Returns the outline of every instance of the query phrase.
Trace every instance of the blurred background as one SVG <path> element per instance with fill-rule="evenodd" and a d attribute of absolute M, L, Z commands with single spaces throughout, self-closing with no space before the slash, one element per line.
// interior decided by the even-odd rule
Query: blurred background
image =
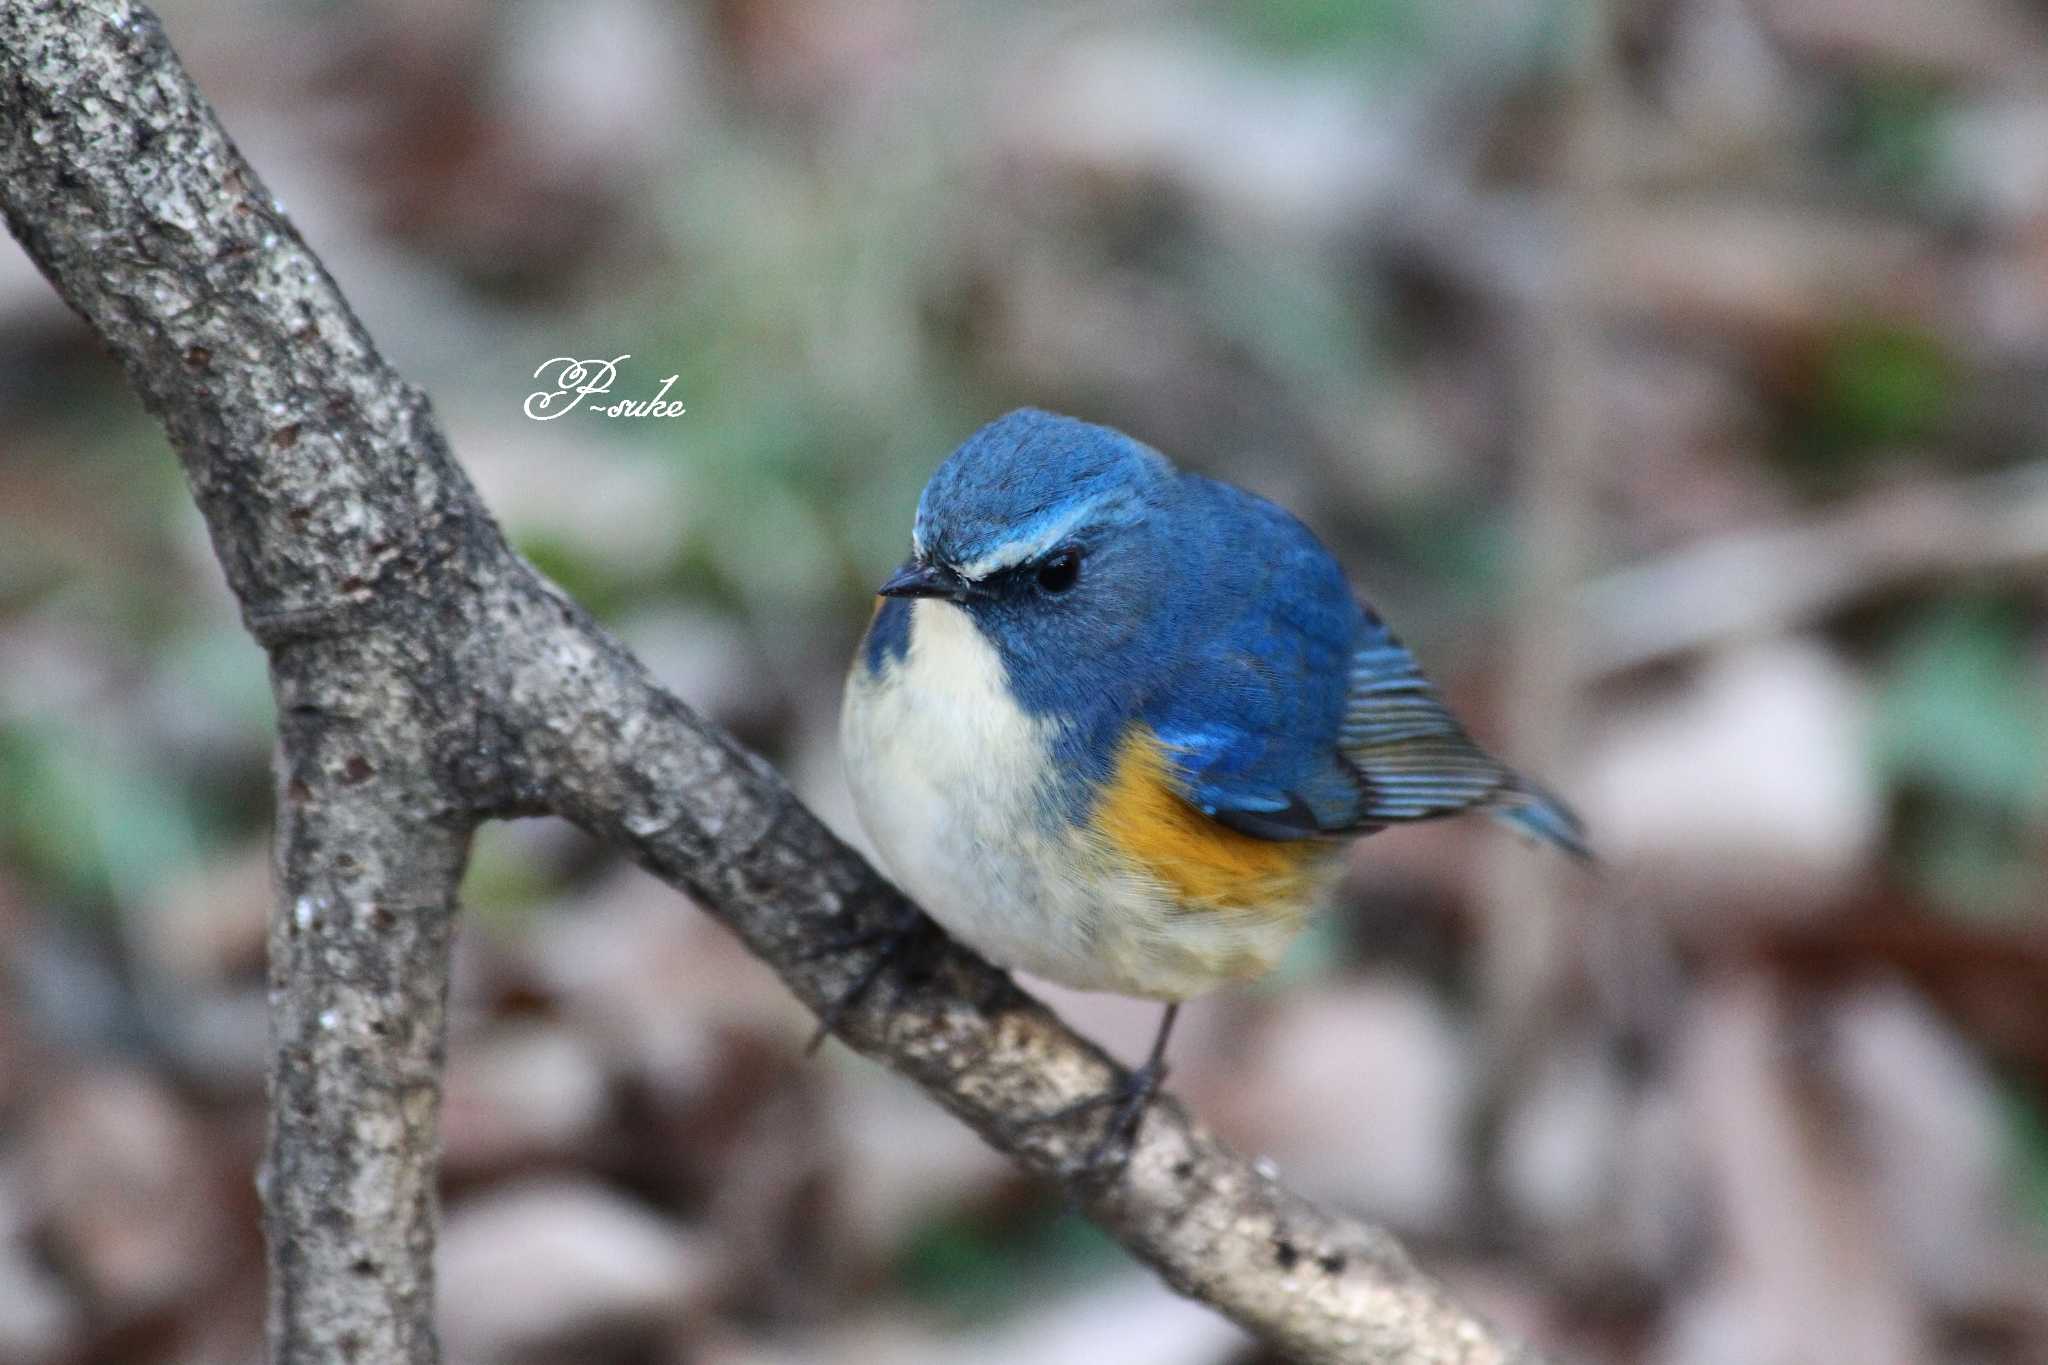
<path fill-rule="evenodd" d="M 1580 805 L 1606 862 L 1585 876 L 1477 821 L 1398 830 L 1361 842 L 1338 906 L 1273 981 L 1199 1003 L 1175 1039 L 1175 1086 L 1221 1131 L 1315 1197 L 1392 1225 L 1473 1303 L 1577 1360 L 1675 1365 L 2048 1361 L 2048 5 L 2004 0 L 1262 0 L 1033 6 L 888 0 L 175 2 L 163 16 L 188 65 L 398 367 L 429 390 L 461 456 L 518 546 L 624 636 L 678 693 L 773 758 L 835 827 L 860 841 L 834 752 L 838 680 L 929 470 L 981 421 L 1027 402 L 1106 421 L 1298 509 L 1405 635 L 1482 737 Z M 270 696 L 163 436 L 11 242 L 0 275 L 0 1361 L 48 1364 L 258 1361 Z M 487 829 L 467 883 L 446 1107 L 445 1344 L 454 1362 L 1254 1362 L 1266 1357 L 1223 1320 L 1180 1300 L 903 1084 L 834 1046 L 806 1062 L 807 1017 L 716 923 L 563 824 Z M 544 361 L 625 355 L 614 396 L 648 398 L 670 374 L 681 418 L 526 417 Z M 1048 991 L 1074 1024 L 1134 1058 L 1153 1027 L 1149 1006 Z"/>

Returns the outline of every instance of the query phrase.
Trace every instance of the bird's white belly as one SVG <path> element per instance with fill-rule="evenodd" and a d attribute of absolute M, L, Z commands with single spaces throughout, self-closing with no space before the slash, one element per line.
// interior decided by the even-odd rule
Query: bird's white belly
<path fill-rule="evenodd" d="M 999 657 L 960 607 L 923 598 L 914 603 L 908 653 L 873 674 L 858 660 L 849 680 L 842 713 L 842 742 L 848 778 L 860 817 L 898 885 L 954 935 L 993 961 L 1083 988 L 1128 988 L 1104 970 L 1095 945 L 1102 887 L 1081 837 L 1049 816 L 1052 730 L 1022 710 L 1010 697 Z"/>

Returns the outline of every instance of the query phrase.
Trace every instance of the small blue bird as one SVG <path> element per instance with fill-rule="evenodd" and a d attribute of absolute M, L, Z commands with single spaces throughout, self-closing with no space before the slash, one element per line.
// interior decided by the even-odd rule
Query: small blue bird
<path fill-rule="evenodd" d="M 879 587 L 880 605 L 853 662 L 842 711 L 843 756 L 860 816 L 897 883 L 949 932 L 994 962 L 1076 988 L 1150 997 L 1168 1005 L 1148 1061 L 1131 1078 L 1110 1136 L 1127 1136 L 1164 1072 L 1165 1045 L 1180 1001 L 1271 969 L 1340 876 L 1345 842 L 1388 825 L 1478 809 L 1581 858 L 1587 855 L 1579 823 L 1558 801 L 1480 749 L 1450 713 L 1407 649 L 1352 591 L 1332 554 L 1294 516 L 1243 489 L 1178 470 L 1159 452 L 1112 429 L 1036 410 L 1019 410 L 976 431 L 933 475 L 917 507 L 911 560 Z"/>

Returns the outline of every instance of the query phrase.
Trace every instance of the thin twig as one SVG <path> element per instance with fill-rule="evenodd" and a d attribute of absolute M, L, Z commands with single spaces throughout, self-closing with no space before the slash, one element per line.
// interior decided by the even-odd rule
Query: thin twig
<path fill-rule="evenodd" d="M 1804 523 L 1719 537 L 1590 581 L 1577 592 L 1571 641 L 1587 677 L 1597 677 L 1659 662 L 1693 651 L 1794 629 L 1869 597 L 1910 584 L 1977 578 L 2037 584 L 2048 571 L 2048 464 L 2038 463 L 1996 473 L 1885 488 Z"/>

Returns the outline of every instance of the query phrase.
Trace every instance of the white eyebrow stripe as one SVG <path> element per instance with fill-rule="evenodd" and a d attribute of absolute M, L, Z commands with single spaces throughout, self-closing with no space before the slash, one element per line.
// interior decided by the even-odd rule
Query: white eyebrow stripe
<path fill-rule="evenodd" d="M 1094 513 L 1102 499 L 1095 498 L 1076 506 L 1065 515 L 1036 533 L 1007 543 L 972 563 L 957 566 L 957 570 L 965 579 L 978 582 L 993 574 L 1026 563 L 1051 550 Z"/>

